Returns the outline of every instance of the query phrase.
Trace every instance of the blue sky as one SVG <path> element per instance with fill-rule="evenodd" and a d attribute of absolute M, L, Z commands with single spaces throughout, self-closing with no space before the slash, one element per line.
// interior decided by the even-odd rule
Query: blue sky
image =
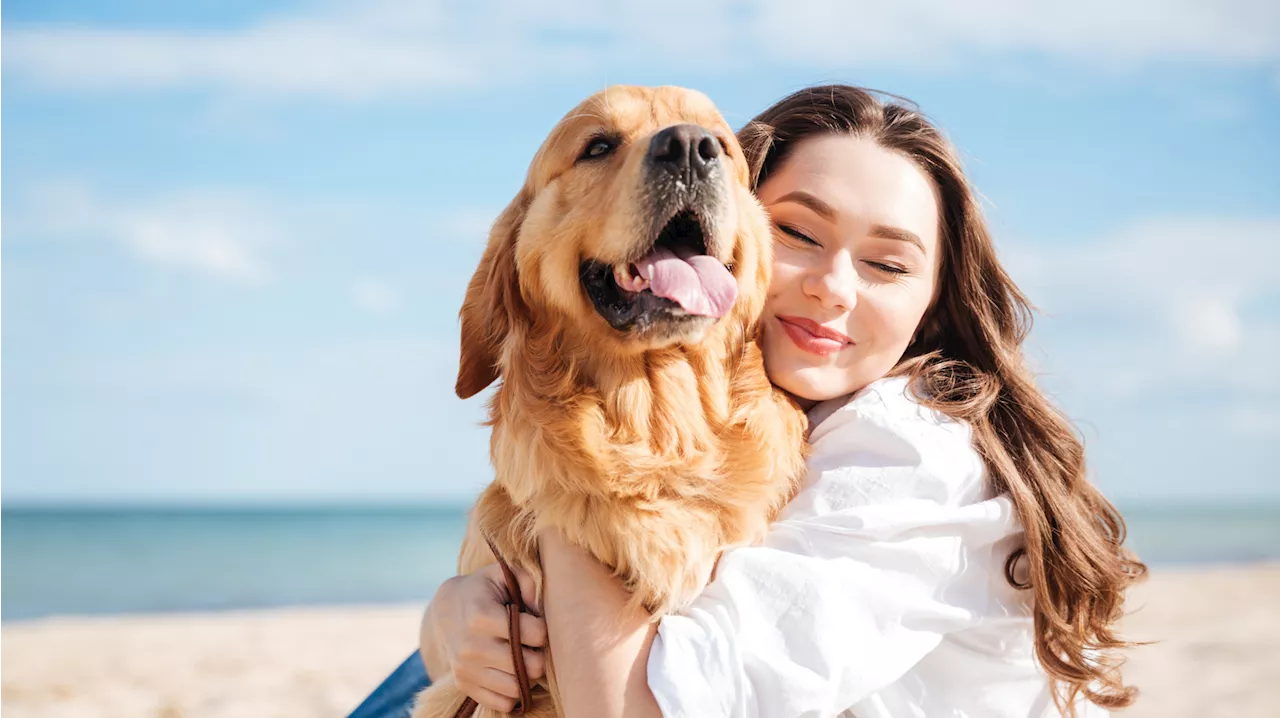
<path fill-rule="evenodd" d="M 583 96 L 610 83 L 681 84 L 707 92 L 735 127 L 792 89 L 841 80 L 911 97 L 953 137 L 982 195 L 1005 262 L 1042 311 L 1029 352 L 1043 382 L 1083 429 L 1096 481 L 1123 503 L 1280 499 L 1280 168 L 1280 6 L 1272 2 L 788 2 L 541 2 L 485 5 L 456 2 L 41 2 L 3 5 L 3 394 L 3 497 L 6 502 L 465 500 L 489 479 L 481 402 L 455 399 L 456 311 L 493 216 L 517 190 L 528 161 L 550 126 Z"/>

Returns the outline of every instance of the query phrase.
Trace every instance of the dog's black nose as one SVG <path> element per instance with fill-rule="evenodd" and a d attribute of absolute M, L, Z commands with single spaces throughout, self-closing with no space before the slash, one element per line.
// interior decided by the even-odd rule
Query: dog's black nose
<path fill-rule="evenodd" d="M 697 125 L 691 124 L 682 124 L 666 128 L 657 133 L 652 139 L 649 150 L 650 161 L 656 166 L 661 166 L 681 177 L 705 179 L 716 164 L 722 152 L 719 142 L 711 132 Z"/>

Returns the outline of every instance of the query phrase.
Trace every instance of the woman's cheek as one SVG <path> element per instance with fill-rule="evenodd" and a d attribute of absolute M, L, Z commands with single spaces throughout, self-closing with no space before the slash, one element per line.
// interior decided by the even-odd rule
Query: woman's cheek
<path fill-rule="evenodd" d="M 792 251 L 785 249 L 776 250 L 772 266 L 773 272 L 771 292 L 776 292 L 781 286 L 794 281 L 796 277 L 803 273 L 803 268 Z"/>
<path fill-rule="evenodd" d="M 775 315 L 784 307 L 795 304 L 790 295 L 795 283 L 787 274 L 774 271 L 763 309 L 763 314 L 760 319 L 762 322 Z"/>
<path fill-rule="evenodd" d="M 873 307 L 873 317 L 886 349 L 905 350 L 920 321 L 928 302 L 921 302 L 914 292 L 907 291 L 891 296 L 879 297 L 880 301 Z"/>

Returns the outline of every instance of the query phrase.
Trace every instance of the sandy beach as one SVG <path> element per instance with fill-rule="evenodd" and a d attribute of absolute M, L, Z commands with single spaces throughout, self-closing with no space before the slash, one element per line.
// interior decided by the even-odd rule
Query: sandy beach
<path fill-rule="evenodd" d="M 93 718 L 98 716 L 176 718 L 344 716 L 414 645 L 421 606 L 301 608 L 223 613 L 51 619 L 3 625 L 1 710 L 7 718 Z M 1135 651 L 1129 666 L 1128 677 L 1144 691 L 1136 706 L 1118 715 L 1136 717 L 1209 716 L 1254 717 L 1274 715 L 1280 702 L 1280 565 L 1159 570 L 1133 593 L 1124 633 L 1133 640 L 1160 641 Z"/>

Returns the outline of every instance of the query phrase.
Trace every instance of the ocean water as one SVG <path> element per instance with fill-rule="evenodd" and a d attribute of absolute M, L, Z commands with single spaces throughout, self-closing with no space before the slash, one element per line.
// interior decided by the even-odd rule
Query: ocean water
<path fill-rule="evenodd" d="M 465 507 L 417 507 L 401 508 L 175 509 L 4 509 L 0 518 L 2 569 L 0 620 L 17 621 L 52 615 L 214 610 L 292 605 L 427 601 L 441 581 L 452 575 L 466 520 Z M 1182 564 L 1229 563 L 1280 560 L 1280 506 L 1254 506 L 1233 508 L 1122 509 L 1129 526 L 1130 545 L 1154 567 Z"/>
<path fill-rule="evenodd" d="M 0 521 L 2 568 L 0 619 L 8 621 L 51 615 L 235 609 L 289 605 L 427 601 L 441 582 L 456 572 L 456 559 L 466 520 L 465 509 L 456 507 L 414 508 L 176 509 L 4 509 Z"/>

